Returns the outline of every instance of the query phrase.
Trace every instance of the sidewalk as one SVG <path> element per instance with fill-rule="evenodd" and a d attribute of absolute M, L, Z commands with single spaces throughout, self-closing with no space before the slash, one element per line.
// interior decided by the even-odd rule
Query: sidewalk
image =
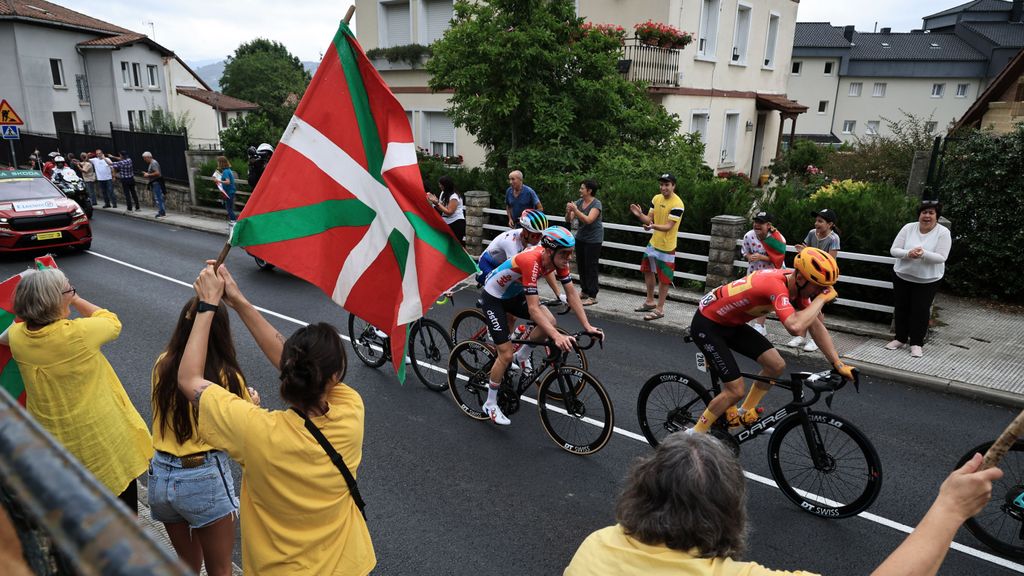
<path fill-rule="evenodd" d="M 975 302 L 939 294 L 935 302 L 938 320 L 925 345 L 923 358 L 911 358 L 907 350 L 889 351 L 882 347 L 892 338 L 888 325 L 832 316 L 826 320 L 840 355 L 848 362 L 867 374 L 1024 408 L 1024 315 L 984 307 Z M 644 287 L 640 282 L 604 276 L 597 304 L 587 308 L 588 314 L 633 324 L 654 330 L 678 334 L 688 327 L 698 300 L 703 294 L 672 289 L 664 318 L 647 322 L 643 320 L 643 314 L 632 311 L 643 302 Z M 155 219 L 151 210 L 130 213 L 115 211 L 130 217 L 157 221 L 166 224 L 228 236 L 227 220 L 168 211 L 165 218 Z M 809 353 L 785 346 L 791 337 L 778 321 L 768 320 L 769 338 L 784 355 L 821 357 L 819 352 Z M 97 207 L 97 212 L 112 212 Z"/>

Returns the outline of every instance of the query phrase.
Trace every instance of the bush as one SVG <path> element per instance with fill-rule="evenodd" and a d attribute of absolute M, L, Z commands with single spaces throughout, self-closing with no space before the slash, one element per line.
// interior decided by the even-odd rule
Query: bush
<path fill-rule="evenodd" d="M 1018 168 L 1024 164 L 1024 124 L 1018 124 L 1013 132 L 1000 136 L 989 131 L 972 130 L 959 133 L 947 142 L 941 183 L 945 214 L 952 222 L 953 244 L 945 275 L 946 284 L 962 295 L 990 297 L 1018 302 L 1024 301 L 1024 286 L 1006 278 L 1011 265 L 1019 260 L 1019 247 L 1024 245 L 1024 175 Z"/>
<path fill-rule="evenodd" d="M 257 146 L 262 143 L 266 142 L 276 147 L 282 133 L 273 127 L 272 122 L 259 111 L 255 111 L 231 121 L 228 127 L 219 132 L 224 154 L 229 158 L 246 158 L 246 151 L 249 146 Z"/>
<path fill-rule="evenodd" d="M 196 171 L 196 197 L 198 205 L 209 207 L 223 207 L 222 197 L 213 181 L 197 177 L 210 177 L 217 168 L 217 163 L 214 158 L 199 165 Z M 244 160 L 228 158 L 237 179 L 248 179 L 248 163 Z M 238 192 L 250 192 L 250 186 L 240 183 L 236 185 Z M 247 200 L 247 196 L 237 196 L 235 201 L 243 203 Z"/>
<path fill-rule="evenodd" d="M 830 177 L 840 179 L 851 179 L 885 183 L 902 190 L 906 189 L 915 151 L 932 149 L 934 138 L 934 134 L 925 128 L 932 120 L 932 116 L 922 117 L 901 110 L 903 117 L 897 120 L 882 118 L 891 135 L 881 136 L 871 136 L 858 140 L 855 146 L 844 145 L 839 151 L 827 157 L 822 166 Z"/>

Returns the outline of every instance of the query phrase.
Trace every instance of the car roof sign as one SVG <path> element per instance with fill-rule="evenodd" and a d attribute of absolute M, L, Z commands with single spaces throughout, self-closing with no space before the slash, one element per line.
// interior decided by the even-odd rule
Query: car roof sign
<path fill-rule="evenodd" d="M 43 178 L 43 174 L 39 171 L 31 170 L 12 170 L 4 171 L 0 170 L 0 179 L 27 178 Z"/>

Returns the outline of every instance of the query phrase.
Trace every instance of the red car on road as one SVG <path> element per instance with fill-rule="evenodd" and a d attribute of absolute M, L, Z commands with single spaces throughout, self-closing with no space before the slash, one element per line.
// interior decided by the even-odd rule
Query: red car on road
<path fill-rule="evenodd" d="M 24 251 L 47 248 L 70 247 L 86 250 L 91 246 L 92 237 L 89 219 L 77 202 L 67 197 L 38 171 L 26 170 L 0 171 L 0 252 Z"/>

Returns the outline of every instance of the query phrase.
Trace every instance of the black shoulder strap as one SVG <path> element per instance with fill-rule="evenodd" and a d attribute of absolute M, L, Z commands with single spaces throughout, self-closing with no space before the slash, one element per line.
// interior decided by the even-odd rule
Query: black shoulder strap
<path fill-rule="evenodd" d="M 318 442 L 327 454 L 344 478 L 351 494 L 364 519 L 366 519 L 365 504 L 360 494 L 356 480 L 353 476 L 340 455 L 316 426 L 307 416 L 293 406 L 292 410 L 301 416 L 304 420 L 305 426 Z"/>

